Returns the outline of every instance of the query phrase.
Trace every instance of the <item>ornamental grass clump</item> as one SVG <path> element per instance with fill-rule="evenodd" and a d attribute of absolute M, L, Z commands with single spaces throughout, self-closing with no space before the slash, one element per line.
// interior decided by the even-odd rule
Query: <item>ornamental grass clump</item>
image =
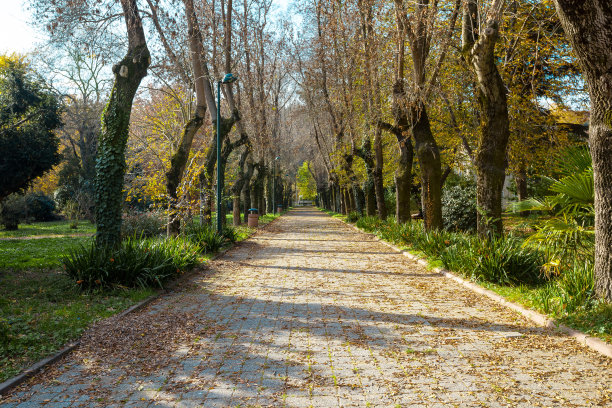
<path fill-rule="evenodd" d="M 351 211 L 346 217 L 346 221 L 350 223 L 354 223 L 360 219 L 361 215 L 359 212 L 355 211 Z"/>
<path fill-rule="evenodd" d="M 198 261 L 198 247 L 185 239 L 181 238 L 153 239 L 155 238 L 143 239 L 128 238 L 123 240 L 118 248 L 97 245 L 93 243 L 88 246 L 82 246 L 69 252 L 63 260 L 66 273 L 83 289 L 89 290 L 118 287 L 143 287 L 162 286 L 165 281 L 196 265 Z"/>
<path fill-rule="evenodd" d="M 541 252 L 533 248 L 524 247 L 521 240 L 513 236 L 505 237 L 494 237 L 484 240 L 470 234 L 441 230 L 425 231 L 422 222 L 413 222 L 398 225 L 392 219 L 378 227 L 377 232 L 381 239 L 408 246 L 432 258 L 441 260 L 446 268 L 477 280 L 483 280 L 500 284 L 535 283 L 542 281 L 542 270 L 545 260 Z M 369 225 L 375 224 L 369 220 Z"/>
<path fill-rule="evenodd" d="M 228 237 L 236 237 L 231 232 L 227 232 L 225 236 L 223 232 L 221 234 L 216 231 L 215 228 L 207 224 L 200 224 L 195 222 L 191 222 L 186 224 L 183 230 L 183 236 L 198 247 L 199 252 L 204 254 L 218 252 L 228 241 Z M 225 230 L 230 231 L 227 227 Z"/>
<path fill-rule="evenodd" d="M 472 237 L 467 241 L 469 245 L 461 252 L 463 264 L 461 272 L 477 280 L 483 280 L 499 284 L 538 283 L 542 279 L 542 267 L 545 262 L 543 255 L 538 251 L 532 248 L 526 248 L 522 245 L 522 241 L 514 237 L 493 237 L 487 240 L 482 240 L 477 237 Z"/>
<path fill-rule="evenodd" d="M 580 308 L 587 308 L 591 307 L 594 300 L 594 271 L 592 263 L 574 264 L 572 268 L 567 269 L 557 278 L 549 282 L 543 287 L 537 291 L 535 296 L 536 304 L 542 308 L 545 312 L 558 316 L 562 316 L 568 313 L 571 313 Z"/>
<path fill-rule="evenodd" d="M 381 219 L 375 216 L 367 216 L 359 218 L 356 222 L 356 226 L 361 229 L 365 230 L 367 232 L 375 232 L 385 223 Z"/>

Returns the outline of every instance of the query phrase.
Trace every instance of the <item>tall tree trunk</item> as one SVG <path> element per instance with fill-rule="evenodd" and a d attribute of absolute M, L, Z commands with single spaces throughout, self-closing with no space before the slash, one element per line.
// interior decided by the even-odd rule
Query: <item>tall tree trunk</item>
<path fill-rule="evenodd" d="M 515 181 L 517 189 L 517 196 L 519 201 L 526 200 L 528 198 L 527 185 L 527 173 L 524 164 L 522 164 L 519 169 L 514 176 L 515 176 Z M 524 217 L 529 215 L 530 211 L 520 211 L 520 215 Z"/>
<path fill-rule="evenodd" d="M 464 12 L 463 30 L 462 38 L 464 42 L 462 46 L 465 55 L 472 65 L 477 82 L 477 94 L 481 118 L 481 134 L 475 157 L 475 164 L 477 171 L 477 203 L 479 210 L 477 218 L 478 234 L 482 237 L 503 233 L 502 217 L 502 196 L 507 164 L 507 149 L 509 137 L 509 121 L 506 92 L 506 88 L 496 65 L 494 51 L 499 35 L 499 20 L 504 0 L 495 0 L 487 17 L 486 27 L 479 34 L 475 26 L 477 11 L 476 0 L 468 0 Z"/>
<path fill-rule="evenodd" d="M 422 209 L 425 229 L 428 231 L 442 228 L 441 195 L 441 163 L 439 150 L 431 129 L 425 105 L 421 104 L 411 110 L 410 121 L 410 125 L 415 142 L 415 148 L 417 157 L 419 161 L 421 173 L 421 193 Z"/>
<path fill-rule="evenodd" d="M 360 148 L 355 150 L 355 155 L 361 158 L 364 162 L 366 175 L 366 179 L 364 182 L 363 187 L 365 198 L 365 214 L 368 216 L 372 216 L 376 215 L 376 205 L 375 182 L 374 174 L 375 168 L 374 158 L 372 152 L 371 139 L 366 136 L 363 140 Z"/>
<path fill-rule="evenodd" d="M 241 192 L 245 183 L 245 169 L 244 169 L 248 155 L 250 154 L 250 147 L 246 146 L 245 150 L 241 154 L 238 165 L 238 172 L 236 180 L 232 187 L 233 205 L 233 225 L 238 227 L 241 223 L 241 216 L 240 218 L 241 208 L 240 202 L 241 200 Z"/>
<path fill-rule="evenodd" d="M 146 76 L 148 67 L 150 63 L 150 55 L 146 42 L 136 0 L 121 0 L 128 36 L 128 51 L 124 58 L 117 64 L 113 66 L 114 84 L 107 104 L 101 119 L 101 130 L 98 145 L 96 164 L 96 183 L 95 194 L 97 227 L 96 238 L 96 244 L 100 246 L 115 246 L 120 245 L 123 196 L 123 183 L 126 165 L 125 160 L 125 147 L 127 142 L 131 111 L 133 99 L 142 79 Z"/>
<path fill-rule="evenodd" d="M 205 107 L 198 107 L 204 109 L 200 113 L 196 113 L 195 117 L 189 120 L 185 126 L 183 132 L 177 151 L 172 155 L 170 163 L 170 168 L 166 174 L 166 190 L 169 197 L 168 213 L 167 236 L 177 236 L 180 231 L 180 221 L 179 210 L 177 207 L 178 199 L 177 190 L 181 182 L 190 152 L 192 143 L 195 135 L 203 123 L 205 110 Z"/>
<path fill-rule="evenodd" d="M 254 163 L 249 159 L 246 164 L 246 170 L 244 173 L 244 181 L 242 189 L 240 193 L 241 197 L 240 199 L 242 203 L 244 222 L 248 224 L 248 211 L 251 207 L 251 202 L 250 185 L 254 170 Z"/>
<path fill-rule="evenodd" d="M 378 216 L 381 220 L 385 220 L 387 217 L 387 212 L 384 194 L 383 175 L 383 163 L 382 138 L 382 132 L 380 128 L 376 128 L 375 131 L 374 145 L 375 157 L 375 167 L 373 173 L 374 182 Z"/>
<path fill-rule="evenodd" d="M 593 163 L 595 199 L 595 290 L 597 295 L 612 302 L 612 182 L 612 109 L 612 5 L 609 0 L 554 0 L 563 27 L 571 43 L 585 75 L 589 90 L 591 105 L 589 132 L 589 142 Z"/>
<path fill-rule="evenodd" d="M 399 149 L 400 153 L 399 158 L 398 167 L 395 174 L 396 196 L 396 218 L 398 223 L 411 222 L 411 201 L 412 179 L 412 170 L 413 154 L 412 144 L 409 138 L 403 138 L 399 143 Z"/>
<path fill-rule="evenodd" d="M 193 83 L 195 87 L 196 103 L 195 115 L 185 124 L 177 150 L 171 157 L 169 169 L 166 173 L 166 188 L 169 199 L 167 235 L 172 237 L 180 232 L 180 219 L 179 215 L 177 190 L 182 180 L 184 172 L 189 156 L 194 137 L 204 122 L 206 111 L 205 96 L 204 73 L 200 59 L 200 51 L 203 47 L 202 40 L 194 10 L 193 4 L 187 4 L 186 9 L 186 16 L 188 28 L 189 49 L 191 54 L 192 69 L 194 76 Z M 166 41 L 158 21 L 156 8 L 149 0 L 148 2 L 153 14 L 153 19 L 167 51 L 174 62 L 176 58 Z M 192 0 L 186 0 L 188 3 Z"/>

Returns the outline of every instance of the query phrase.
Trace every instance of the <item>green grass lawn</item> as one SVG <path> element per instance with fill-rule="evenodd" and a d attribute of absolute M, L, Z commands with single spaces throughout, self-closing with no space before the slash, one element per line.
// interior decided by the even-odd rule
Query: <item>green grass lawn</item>
<path fill-rule="evenodd" d="M 70 228 L 71 221 L 65 221 L 37 222 L 29 224 L 19 224 L 18 230 L 12 231 L 0 230 L 0 238 L 9 238 L 30 236 L 53 235 L 95 234 L 96 230 L 95 224 L 85 220 L 84 220 L 78 222 L 78 226 L 76 230 Z"/>
<path fill-rule="evenodd" d="M 66 254 L 69 249 L 89 243 L 92 237 L 62 237 L 60 238 L 22 239 L 4 240 L 0 240 L 0 270 L 12 269 L 19 270 L 49 268 L 47 269 L 60 268 L 62 257 Z"/>
<path fill-rule="evenodd" d="M 0 382 L 12 377 L 28 366 L 59 349 L 68 342 L 78 338 L 81 334 L 92 322 L 112 315 L 121 311 L 154 293 L 151 289 L 118 290 L 104 293 L 85 293 L 79 290 L 74 282 L 57 270 L 7 270 L 3 268 L 0 272 Z"/>

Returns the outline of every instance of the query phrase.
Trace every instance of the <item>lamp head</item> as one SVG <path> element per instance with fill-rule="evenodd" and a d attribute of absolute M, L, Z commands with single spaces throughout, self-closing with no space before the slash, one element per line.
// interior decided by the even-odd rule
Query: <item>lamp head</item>
<path fill-rule="evenodd" d="M 237 81 L 238 77 L 231 73 L 226 73 L 221 82 L 224 84 L 228 84 Z"/>

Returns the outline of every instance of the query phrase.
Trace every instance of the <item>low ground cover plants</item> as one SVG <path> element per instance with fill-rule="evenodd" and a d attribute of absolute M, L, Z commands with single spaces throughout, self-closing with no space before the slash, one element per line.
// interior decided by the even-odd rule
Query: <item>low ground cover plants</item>
<path fill-rule="evenodd" d="M 100 288 L 129 287 L 140 287 L 144 288 L 154 286 L 163 287 L 163 283 L 194 266 L 198 263 L 198 247 L 187 239 L 180 237 L 173 238 L 128 238 L 122 241 L 121 246 L 117 248 L 98 246 L 93 243 L 70 251 L 63 261 L 66 273 L 82 288 L 89 290 Z"/>

